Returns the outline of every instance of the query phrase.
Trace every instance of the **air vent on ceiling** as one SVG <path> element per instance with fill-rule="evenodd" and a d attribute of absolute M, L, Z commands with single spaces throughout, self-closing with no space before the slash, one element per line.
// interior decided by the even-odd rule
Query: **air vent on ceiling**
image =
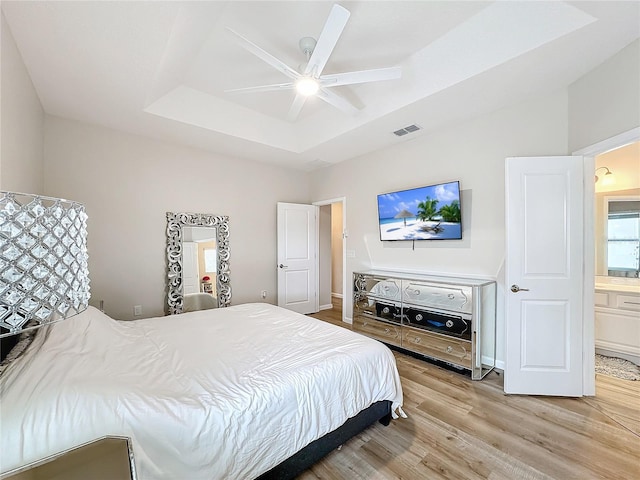
<path fill-rule="evenodd" d="M 410 133 L 420 130 L 421 128 L 420 126 L 413 124 L 393 132 L 396 136 L 403 136 Z"/>

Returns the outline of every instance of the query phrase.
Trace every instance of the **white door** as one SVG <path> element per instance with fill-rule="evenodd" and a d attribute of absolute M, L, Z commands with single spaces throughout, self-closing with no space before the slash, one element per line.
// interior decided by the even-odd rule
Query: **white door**
<path fill-rule="evenodd" d="M 562 157 L 508 158 L 506 162 L 506 278 L 505 290 L 506 358 L 504 389 L 506 393 L 575 396 L 583 395 L 582 360 L 583 332 L 583 157 Z"/>
<path fill-rule="evenodd" d="M 282 203 L 277 203 L 277 235 L 278 305 L 303 314 L 318 312 L 317 279 L 317 221 L 318 207 L 313 205 Z"/>
<path fill-rule="evenodd" d="M 198 260 L 198 251 L 196 242 L 183 242 L 182 247 L 183 279 L 183 294 L 198 293 L 199 289 Z"/>

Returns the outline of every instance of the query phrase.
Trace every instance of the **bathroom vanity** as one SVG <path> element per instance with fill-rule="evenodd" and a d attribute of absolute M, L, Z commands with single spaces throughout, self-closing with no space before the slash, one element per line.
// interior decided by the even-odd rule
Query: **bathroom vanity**
<path fill-rule="evenodd" d="M 611 277 L 597 276 L 595 284 L 595 341 L 596 351 L 605 355 L 615 356 L 629 360 L 640 365 L 640 282 L 636 279 L 630 279 Z"/>

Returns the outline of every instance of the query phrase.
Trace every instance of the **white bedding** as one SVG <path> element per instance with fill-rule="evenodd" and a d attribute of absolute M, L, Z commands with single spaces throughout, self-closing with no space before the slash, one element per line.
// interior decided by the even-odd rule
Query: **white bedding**
<path fill-rule="evenodd" d="M 91 307 L 80 315 L 48 327 L 47 333 L 42 330 L 27 353 L 8 368 L 0 379 L 0 468 L 3 472 L 106 435 L 131 436 L 138 479 L 250 479 L 260 475 L 378 400 L 391 400 L 394 412 L 402 405 L 402 391 L 393 353 L 383 344 L 345 329 L 267 304 L 247 304 L 231 307 L 128 322 L 116 321 Z"/>

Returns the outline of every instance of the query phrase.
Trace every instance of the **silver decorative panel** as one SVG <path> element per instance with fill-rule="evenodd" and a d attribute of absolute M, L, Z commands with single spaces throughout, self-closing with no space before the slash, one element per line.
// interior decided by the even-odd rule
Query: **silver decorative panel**
<path fill-rule="evenodd" d="M 86 243 L 87 233 L 86 224 L 87 216 L 83 205 L 73 201 L 34 195 L 0 191 L 0 326 L 7 330 L 0 337 L 19 333 L 28 321 L 34 319 L 38 326 L 71 316 L 86 309 L 90 298 L 89 288 L 88 259 Z"/>
<path fill-rule="evenodd" d="M 229 260 L 230 256 L 229 239 L 229 217 L 197 213 L 179 213 L 167 212 L 167 285 L 167 305 L 169 314 L 178 314 L 183 312 L 184 303 L 183 294 L 183 266 L 182 262 L 183 236 L 183 227 L 216 227 L 217 255 L 216 289 L 219 308 L 230 306 L 231 294 Z"/>

